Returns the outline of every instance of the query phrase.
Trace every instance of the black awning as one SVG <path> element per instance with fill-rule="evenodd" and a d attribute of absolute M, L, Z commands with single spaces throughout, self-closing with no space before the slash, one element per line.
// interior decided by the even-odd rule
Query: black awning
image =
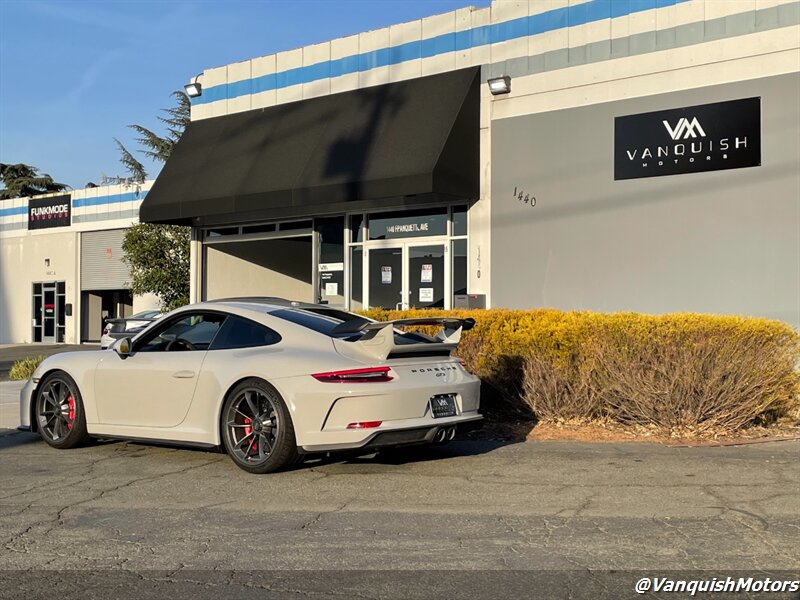
<path fill-rule="evenodd" d="M 472 68 L 325 96 L 190 123 L 139 209 L 141 221 L 203 225 L 331 213 L 349 209 L 370 209 L 382 206 L 426 202 L 440 197 L 474 199 L 479 195 L 479 68 Z"/>

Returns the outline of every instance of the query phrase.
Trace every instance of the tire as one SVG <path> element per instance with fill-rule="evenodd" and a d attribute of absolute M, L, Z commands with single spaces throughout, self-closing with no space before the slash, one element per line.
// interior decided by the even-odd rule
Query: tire
<path fill-rule="evenodd" d="M 260 474 L 275 472 L 298 462 L 299 456 L 294 429 L 289 410 L 277 390 L 265 381 L 257 378 L 252 378 L 239 383 L 228 395 L 221 412 L 221 430 L 224 448 L 236 465 L 249 473 Z"/>
<path fill-rule="evenodd" d="M 84 406 L 81 395 L 77 385 L 71 377 L 62 371 L 56 371 L 44 378 L 37 390 L 35 402 L 35 415 L 39 433 L 47 444 L 54 448 L 61 449 L 71 449 L 85 444 L 91 439 L 87 431 Z"/>

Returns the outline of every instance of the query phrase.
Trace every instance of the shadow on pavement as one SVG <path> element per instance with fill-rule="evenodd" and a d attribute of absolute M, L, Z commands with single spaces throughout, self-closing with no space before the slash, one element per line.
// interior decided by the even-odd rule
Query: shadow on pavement
<path fill-rule="evenodd" d="M 318 467 L 326 465 L 402 465 L 412 463 L 429 462 L 455 458 L 475 456 L 489 453 L 505 446 L 519 442 L 511 440 L 458 440 L 442 445 L 424 445 L 388 448 L 366 454 L 355 451 L 330 453 L 326 455 L 309 455 L 295 468 L 300 469 L 308 467 Z"/>
<path fill-rule="evenodd" d="M 0 451 L 12 448 L 26 445 L 38 442 L 44 443 L 40 436 L 32 433 L 19 431 L 12 429 L 0 429 Z"/>

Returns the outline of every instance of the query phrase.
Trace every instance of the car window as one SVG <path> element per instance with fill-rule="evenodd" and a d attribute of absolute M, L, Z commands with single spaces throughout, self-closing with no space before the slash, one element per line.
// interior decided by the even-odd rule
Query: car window
<path fill-rule="evenodd" d="M 217 350 L 265 346 L 275 344 L 281 340 L 281 336 L 272 329 L 242 317 L 230 315 L 227 319 L 214 339 L 210 349 Z"/>
<path fill-rule="evenodd" d="M 203 314 L 191 313 L 180 317 L 176 320 L 171 320 L 162 326 L 155 329 L 141 340 L 137 341 L 135 351 L 140 352 L 189 351 L 202 351 L 207 350 L 225 319 L 225 315 L 215 314 Z"/>
<path fill-rule="evenodd" d="M 287 308 L 271 311 L 271 315 L 291 322 L 302 326 L 322 334 L 332 337 L 338 337 L 333 332 L 334 328 L 344 322 L 356 319 L 362 319 L 359 316 L 343 311 L 331 309 Z"/>
<path fill-rule="evenodd" d="M 148 319 L 153 318 L 159 313 L 156 311 L 145 311 L 143 312 L 137 313 L 127 318 L 130 320 L 137 319 Z"/>
<path fill-rule="evenodd" d="M 356 341 L 364 335 L 364 331 L 348 332 L 334 332 L 335 327 L 345 322 L 355 320 L 364 320 L 364 318 L 349 312 L 335 309 L 303 307 L 305 308 L 290 308 L 273 311 L 270 314 L 325 335 L 347 341 Z M 436 342 L 433 338 L 416 332 L 406 332 L 395 329 L 395 343 L 400 344 Z"/>

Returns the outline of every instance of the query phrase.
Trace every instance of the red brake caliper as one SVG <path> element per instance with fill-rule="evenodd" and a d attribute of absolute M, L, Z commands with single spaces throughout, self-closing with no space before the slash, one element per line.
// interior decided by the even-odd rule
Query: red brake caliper
<path fill-rule="evenodd" d="M 73 396 L 70 394 L 67 398 L 68 405 L 68 409 L 67 420 L 68 418 L 67 428 L 71 430 L 72 426 L 75 416 L 75 402 Z"/>
<path fill-rule="evenodd" d="M 252 433 L 252 427 L 250 427 L 252 420 L 246 417 L 244 419 L 245 426 L 244 429 L 244 435 L 247 436 Z M 251 442 L 251 443 L 246 454 L 250 452 L 254 449 L 256 442 L 255 437 Z"/>

